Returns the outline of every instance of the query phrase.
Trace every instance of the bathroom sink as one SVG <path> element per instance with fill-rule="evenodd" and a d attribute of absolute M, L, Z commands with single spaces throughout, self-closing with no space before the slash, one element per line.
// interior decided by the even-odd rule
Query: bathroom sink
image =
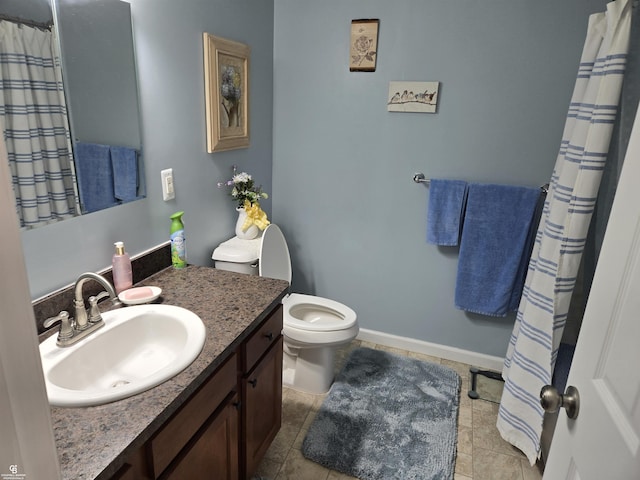
<path fill-rule="evenodd" d="M 151 304 L 119 308 L 102 314 L 105 326 L 70 347 L 61 348 L 56 345 L 56 334 L 50 337 L 39 345 L 49 403 L 54 406 L 75 407 L 99 405 L 128 397 L 152 388 L 173 377 L 194 361 L 202 349 L 205 338 L 205 327 L 200 318 L 191 311 L 176 306 Z"/>

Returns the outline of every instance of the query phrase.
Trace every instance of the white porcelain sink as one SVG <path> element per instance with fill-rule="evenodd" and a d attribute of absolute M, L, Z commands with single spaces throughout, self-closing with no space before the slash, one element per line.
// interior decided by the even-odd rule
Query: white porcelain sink
<path fill-rule="evenodd" d="M 72 346 L 61 348 L 56 345 L 56 334 L 50 337 L 39 345 L 49 403 L 56 406 L 75 407 L 98 405 L 122 399 L 147 390 L 173 377 L 194 361 L 201 351 L 205 341 L 205 327 L 200 318 L 191 311 L 176 306 L 152 304 L 120 308 L 101 314 L 106 325 Z"/>

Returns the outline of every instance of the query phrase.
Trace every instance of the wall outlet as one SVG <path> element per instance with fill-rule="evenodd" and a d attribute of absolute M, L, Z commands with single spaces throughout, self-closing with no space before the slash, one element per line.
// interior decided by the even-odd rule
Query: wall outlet
<path fill-rule="evenodd" d="M 162 188 L 163 200 L 166 201 L 171 200 L 175 198 L 175 193 L 172 168 L 161 170 Z"/>

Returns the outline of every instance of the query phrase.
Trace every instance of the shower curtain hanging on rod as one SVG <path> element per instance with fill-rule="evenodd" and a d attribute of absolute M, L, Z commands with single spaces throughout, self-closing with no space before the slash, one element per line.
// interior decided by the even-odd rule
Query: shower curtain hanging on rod
<path fill-rule="evenodd" d="M 75 195 L 69 138 L 68 122 L 59 60 L 56 54 L 55 40 L 52 32 L 4 21 L 0 23 L 0 73 L 4 83 L 0 100 L 0 112 L 16 200 L 17 211 L 21 227 L 32 228 L 75 216 Z"/>
<path fill-rule="evenodd" d="M 31 20 L 25 19 L 4 14 L 0 14 L 0 21 L 7 21 L 21 25 L 24 25 L 40 29 L 41 30 L 51 30 L 53 23 L 53 19 L 46 22 L 39 22 Z"/>
<path fill-rule="evenodd" d="M 617 0 L 607 4 L 607 12 L 590 15 L 587 34 L 559 150 L 528 270 L 526 281 L 504 363 L 503 376 L 505 383 L 498 413 L 497 427 L 503 439 L 520 449 L 533 465 L 540 456 L 540 442 L 544 415 L 539 396 L 543 386 L 552 383 L 552 377 L 591 218 L 608 151 L 619 102 L 628 49 L 631 11 L 629 0 Z"/>

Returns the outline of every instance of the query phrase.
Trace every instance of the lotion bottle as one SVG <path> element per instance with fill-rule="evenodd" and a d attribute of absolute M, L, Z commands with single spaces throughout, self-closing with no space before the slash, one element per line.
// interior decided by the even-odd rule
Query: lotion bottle
<path fill-rule="evenodd" d="M 118 294 L 122 291 L 132 287 L 132 270 L 130 257 L 125 251 L 123 242 L 115 242 L 115 253 L 112 259 L 112 270 L 115 290 Z"/>

